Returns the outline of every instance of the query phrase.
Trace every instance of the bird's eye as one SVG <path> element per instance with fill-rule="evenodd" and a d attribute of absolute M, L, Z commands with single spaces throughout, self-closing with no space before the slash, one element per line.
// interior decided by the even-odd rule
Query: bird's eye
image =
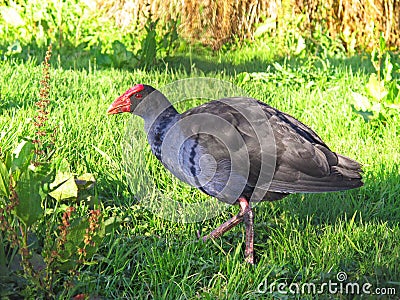
<path fill-rule="evenodd" d="M 142 94 L 135 94 L 135 97 L 138 99 L 142 98 Z"/>

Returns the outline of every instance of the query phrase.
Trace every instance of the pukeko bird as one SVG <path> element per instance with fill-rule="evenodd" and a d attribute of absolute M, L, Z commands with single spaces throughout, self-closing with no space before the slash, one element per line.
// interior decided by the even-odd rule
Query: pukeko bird
<path fill-rule="evenodd" d="M 153 153 L 169 171 L 181 180 L 226 203 L 239 205 L 240 209 L 238 214 L 215 229 L 202 239 L 217 238 L 243 221 L 245 225 L 245 260 L 254 265 L 254 242 L 252 202 L 277 200 L 293 193 L 311 193 L 332 192 L 362 187 L 362 170 L 360 164 L 354 160 L 333 152 L 329 148 L 313 130 L 291 116 L 255 99 L 243 97 L 226 98 L 212 101 L 190 109 L 183 113 L 178 113 L 167 98 L 160 92 L 151 86 L 142 84 L 137 84 L 115 100 L 107 110 L 108 114 L 116 114 L 126 112 L 143 117 L 149 144 Z"/>

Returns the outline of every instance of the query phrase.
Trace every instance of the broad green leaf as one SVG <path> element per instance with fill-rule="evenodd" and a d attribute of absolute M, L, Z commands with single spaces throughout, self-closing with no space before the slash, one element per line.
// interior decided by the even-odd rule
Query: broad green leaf
<path fill-rule="evenodd" d="M 122 43 L 118 41 L 114 41 L 112 45 L 113 51 L 113 61 L 115 65 L 120 66 L 128 64 L 133 61 L 135 60 L 134 55 L 132 52 L 127 50 L 125 45 Z"/>
<path fill-rule="evenodd" d="M 71 264 L 75 262 L 78 255 L 78 248 L 85 247 L 87 259 L 91 258 L 97 251 L 99 246 L 105 234 L 105 226 L 103 221 L 101 217 L 98 219 L 99 225 L 92 237 L 92 242 L 94 242 L 94 245 L 85 245 L 84 240 L 85 240 L 85 236 L 89 227 L 89 223 L 88 218 L 78 218 L 71 220 L 70 227 L 69 225 L 68 232 L 66 242 L 64 246 L 64 250 L 60 252 L 60 259 L 64 263 L 59 267 L 63 270 L 71 268 Z M 87 262 L 83 262 L 86 264 L 91 262 Z"/>
<path fill-rule="evenodd" d="M 15 149 L 13 152 L 12 159 L 12 171 L 16 171 L 14 170 L 19 169 L 22 171 L 20 172 L 24 172 L 31 162 L 33 155 L 35 146 L 32 142 L 25 140 L 23 140 Z"/>
<path fill-rule="evenodd" d="M 74 254 L 78 246 L 83 246 L 84 238 L 86 231 L 89 226 L 88 218 L 78 218 L 71 221 L 71 225 L 68 229 L 67 239 L 67 243 L 65 245 L 65 249 L 69 255 L 70 255 Z"/>
<path fill-rule="evenodd" d="M 353 99 L 354 101 L 354 105 L 357 110 L 365 111 L 369 109 L 371 106 L 370 102 L 367 97 L 364 96 L 356 92 L 352 92 Z"/>
<path fill-rule="evenodd" d="M 99 65 L 104 66 L 111 66 L 112 64 L 112 60 L 109 55 L 100 53 L 97 55 L 96 56 L 96 60 Z"/>
<path fill-rule="evenodd" d="M 396 102 L 400 104 L 400 87 L 397 83 L 396 80 L 392 80 L 387 86 L 388 94 L 385 100 L 385 103 L 388 104 L 392 103 L 396 103 Z"/>
<path fill-rule="evenodd" d="M 383 99 L 388 93 L 384 86 L 384 82 L 379 80 L 378 79 L 376 74 L 371 74 L 369 80 L 369 81 L 366 86 L 369 92 L 372 97 L 379 101 Z"/>
<path fill-rule="evenodd" d="M 354 112 L 355 112 L 363 117 L 365 121 L 369 121 L 374 118 L 374 114 L 371 110 L 372 105 L 371 104 L 367 97 L 364 96 L 356 92 L 352 92 L 353 100 L 354 100 L 354 104 L 352 104 L 352 108 Z"/>
<path fill-rule="evenodd" d="M 147 29 L 147 34 L 145 38 L 142 42 L 141 57 L 141 63 L 146 66 L 153 64 L 156 57 L 157 49 L 156 35 L 156 31 L 154 29 L 148 28 Z"/>
<path fill-rule="evenodd" d="M 358 110 L 353 106 L 355 105 L 352 105 L 353 109 L 353 111 L 362 116 L 365 121 L 367 122 L 375 118 L 373 112 L 369 111 L 366 111 Z"/>
<path fill-rule="evenodd" d="M 16 207 L 15 212 L 16 216 L 27 226 L 29 226 L 36 222 L 42 214 L 43 210 L 41 204 L 42 199 L 40 194 L 41 180 L 41 176 L 37 176 L 32 170 L 28 169 L 28 170 L 22 173 L 18 181 L 15 189 L 18 196 L 19 203 Z"/>
<path fill-rule="evenodd" d="M 22 52 L 22 48 L 19 41 L 17 41 L 15 42 L 9 46 L 8 46 L 6 54 L 7 55 L 15 54 L 20 53 Z"/>
<path fill-rule="evenodd" d="M 7 168 L 4 162 L 2 161 L 0 161 L 0 196 L 3 196 L 7 198 L 9 197 L 9 173 Z"/>
<path fill-rule="evenodd" d="M 86 229 L 88 228 L 88 222 L 87 218 L 79 218 L 70 220 L 71 224 L 68 228 L 68 232 L 64 246 L 64 249 L 58 253 L 60 256 L 58 260 L 61 263 L 59 267 L 62 270 L 68 270 L 72 268 L 76 262 L 76 258 L 79 254 L 77 252 L 78 248 L 82 248 L 84 244 L 84 237 L 86 233 Z"/>
<path fill-rule="evenodd" d="M 51 190 L 50 188 L 50 184 L 55 180 L 56 170 L 52 164 L 50 163 L 43 163 L 34 169 L 38 177 L 39 176 L 40 176 L 42 184 L 41 188 L 42 198 L 48 194 Z M 32 165 L 29 167 L 32 168 Z"/>
<path fill-rule="evenodd" d="M 119 41 L 114 41 L 112 45 L 113 50 L 113 54 L 114 62 L 117 66 L 120 66 L 128 61 L 128 52 L 125 45 Z"/>
<path fill-rule="evenodd" d="M 72 174 L 68 172 L 58 172 L 56 175 L 54 182 L 50 184 L 50 189 L 56 188 L 54 190 L 49 193 L 49 195 L 59 201 L 72 198 L 77 198 L 78 194 L 78 188 L 75 182 L 74 178 Z"/>

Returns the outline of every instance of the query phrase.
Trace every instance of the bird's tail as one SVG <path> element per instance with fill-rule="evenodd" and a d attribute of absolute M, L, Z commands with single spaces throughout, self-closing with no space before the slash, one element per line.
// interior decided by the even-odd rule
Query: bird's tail
<path fill-rule="evenodd" d="M 342 177 L 343 189 L 350 189 L 359 187 L 363 186 L 362 177 L 363 172 L 361 166 L 358 162 L 347 157 L 339 154 L 337 154 L 338 158 L 338 164 L 332 168 L 333 174 Z"/>

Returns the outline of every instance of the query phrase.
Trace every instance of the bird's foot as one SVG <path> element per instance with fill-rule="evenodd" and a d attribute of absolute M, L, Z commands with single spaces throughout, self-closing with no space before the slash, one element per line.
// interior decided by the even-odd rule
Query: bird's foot
<path fill-rule="evenodd" d="M 245 262 L 253 265 L 255 264 L 254 257 L 254 253 L 253 253 L 249 254 L 249 255 L 245 257 Z"/>
<path fill-rule="evenodd" d="M 202 238 L 200 230 L 197 230 L 196 234 L 198 239 L 200 240 L 201 239 L 204 243 L 209 237 L 209 235 L 203 236 Z"/>

